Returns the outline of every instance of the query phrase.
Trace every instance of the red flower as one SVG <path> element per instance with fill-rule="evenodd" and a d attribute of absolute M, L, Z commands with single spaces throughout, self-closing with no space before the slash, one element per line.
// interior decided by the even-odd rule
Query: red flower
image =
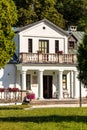
<path fill-rule="evenodd" d="M 5 88 L 0 88 L 0 92 L 4 92 Z"/>
<path fill-rule="evenodd" d="M 10 92 L 12 92 L 12 88 L 8 88 L 6 89 Z"/>
<path fill-rule="evenodd" d="M 35 94 L 33 93 L 29 93 L 28 95 L 27 93 L 27 97 L 26 95 L 27 99 L 31 99 L 29 100 L 34 99 L 35 99 Z"/>
<path fill-rule="evenodd" d="M 13 92 L 19 92 L 19 88 L 12 88 Z"/>
<path fill-rule="evenodd" d="M 9 92 L 19 92 L 19 88 L 13 87 L 15 88 L 8 88 Z"/>

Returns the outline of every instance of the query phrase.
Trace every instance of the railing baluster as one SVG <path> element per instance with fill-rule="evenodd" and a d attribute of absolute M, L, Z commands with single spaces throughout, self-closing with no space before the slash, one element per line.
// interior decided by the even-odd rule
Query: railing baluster
<path fill-rule="evenodd" d="M 73 64 L 77 63 L 77 58 L 75 54 L 64 54 L 50 53 L 20 53 L 19 57 L 20 61 L 20 62 L 27 63 L 73 63 Z"/>

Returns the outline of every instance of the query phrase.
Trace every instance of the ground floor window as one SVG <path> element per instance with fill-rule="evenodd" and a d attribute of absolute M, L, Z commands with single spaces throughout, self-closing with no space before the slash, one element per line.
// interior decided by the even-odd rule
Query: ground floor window
<path fill-rule="evenodd" d="M 63 88 L 64 90 L 67 89 L 67 75 L 65 74 L 63 74 Z"/>
<path fill-rule="evenodd" d="M 30 74 L 27 74 L 26 77 L 26 88 L 27 90 L 31 90 L 31 78 Z"/>

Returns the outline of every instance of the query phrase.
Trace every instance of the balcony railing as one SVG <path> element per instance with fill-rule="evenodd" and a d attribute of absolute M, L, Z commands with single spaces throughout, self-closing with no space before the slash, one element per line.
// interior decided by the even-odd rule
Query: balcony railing
<path fill-rule="evenodd" d="M 47 54 L 41 53 L 21 53 L 20 52 L 19 57 L 20 62 L 25 63 L 64 63 L 68 64 L 66 63 L 76 64 L 77 62 L 77 55 L 75 54 L 64 54 L 50 53 L 45 53 Z"/>

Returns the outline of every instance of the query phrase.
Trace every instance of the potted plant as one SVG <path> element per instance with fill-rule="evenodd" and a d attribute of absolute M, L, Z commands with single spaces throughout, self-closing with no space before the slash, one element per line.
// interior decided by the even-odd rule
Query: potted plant
<path fill-rule="evenodd" d="M 37 53 L 42 53 L 42 51 L 40 50 L 38 50 Z"/>
<path fill-rule="evenodd" d="M 63 54 L 63 51 L 57 51 L 58 54 Z"/>

